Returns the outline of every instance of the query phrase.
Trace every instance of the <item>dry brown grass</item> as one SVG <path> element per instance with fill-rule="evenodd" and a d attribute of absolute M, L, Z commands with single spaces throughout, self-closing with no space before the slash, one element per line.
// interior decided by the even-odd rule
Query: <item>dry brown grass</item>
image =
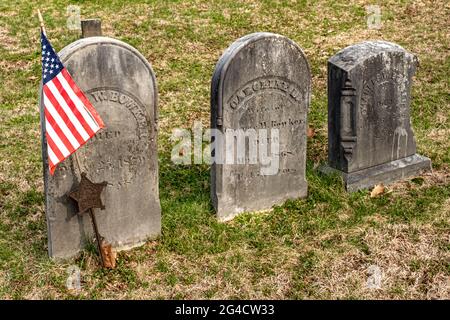
<path fill-rule="evenodd" d="M 319 265 L 312 276 L 315 280 L 315 285 L 319 293 L 334 299 L 357 297 L 368 299 L 450 299 L 450 278 L 446 270 L 441 267 L 442 262 L 450 263 L 450 253 L 441 250 L 440 246 L 450 244 L 450 230 L 437 230 L 433 225 L 413 225 L 395 224 L 377 229 L 368 228 L 356 231 L 363 234 L 363 239 L 370 252 L 369 256 L 356 248 L 347 245 L 339 255 L 330 253 L 324 255 Z M 372 265 L 380 268 L 382 275 L 381 288 L 368 288 L 367 283 L 369 275 L 368 271 Z"/>

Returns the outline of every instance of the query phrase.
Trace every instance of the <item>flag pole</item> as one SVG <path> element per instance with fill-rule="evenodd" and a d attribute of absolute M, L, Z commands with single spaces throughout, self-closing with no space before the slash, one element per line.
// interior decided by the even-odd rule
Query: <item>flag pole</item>
<path fill-rule="evenodd" d="M 43 104 L 43 79 L 41 79 L 39 93 L 39 103 L 38 107 L 40 118 L 41 140 L 41 145 L 43 165 L 43 174 L 45 190 L 47 190 L 48 181 L 45 177 L 46 170 L 48 170 L 48 154 L 46 137 L 46 133 L 45 116 Z M 40 23 L 41 32 L 45 32 L 41 29 L 44 27 L 42 17 L 39 8 L 37 12 Z M 52 254 L 52 247 L 50 243 L 50 237 L 48 237 L 48 252 L 51 257 Z M 49 222 L 47 218 L 47 227 L 49 227 Z M 39 34 L 39 39 L 41 36 Z M 46 205 L 47 208 L 47 202 Z"/>
<path fill-rule="evenodd" d="M 37 10 L 38 16 L 38 17 L 40 24 L 41 31 L 42 31 L 45 36 L 46 34 L 46 32 L 43 18 L 41 13 L 39 9 Z"/>
<path fill-rule="evenodd" d="M 99 233 L 96 219 L 93 208 L 89 208 L 88 211 L 93 227 L 94 234 L 96 238 L 99 253 L 102 267 L 106 267 L 106 261 L 102 247 L 103 238 Z M 78 156 L 77 149 L 73 154 L 73 155 L 75 159 L 76 165 L 81 176 L 83 172 L 81 168 L 80 161 Z"/>
<path fill-rule="evenodd" d="M 93 226 L 94 232 L 96 239 L 98 247 L 102 267 L 106 267 L 106 259 L 105 259 L 102 247 L 103 238 L 99 233 L 96 219 L 93 208 L 89 208 L 88 210 Z M 79 172 L 81 177 L 82 172 L 77 150 L 76 150 L 73 154 Z"/>

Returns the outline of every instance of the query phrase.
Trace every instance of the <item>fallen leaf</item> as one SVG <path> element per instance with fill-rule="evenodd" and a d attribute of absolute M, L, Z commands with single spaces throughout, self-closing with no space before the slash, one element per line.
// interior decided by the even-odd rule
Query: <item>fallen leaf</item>
<path fill-rule="evenodd" d="M 315 131 L 313 127 L 308 126 L 307 135 L 307 137 L 311 138 L 315 136 Z"/>
<path fill-rule="evenodd" d="M 322 41 L 323 43 L 323 39 L 321 38 L 317 38 L 313 40 L 313 43 L 316 44 L 316 45 L 321 43 Z"/>
<path fill-rule="evenodd" d="M 378 196 L 384 193 L 385 192 L 385 188 L 383 184 L 379 184 L 378 186 L 377 184 L 371 192 L 370 197 L 373 198 Z"/>
<path fill-rule="evenodd" d="M 117 255 L 115 251 L 112 248 L 111 244 L 107 243 L 104 239 L 102 239 L 100 247 L 101 247 L 102 254 L 104 259 L 103 263 L 103 267 L 108 268 L 114 269 L 116 266 L 116 259 Z"/>

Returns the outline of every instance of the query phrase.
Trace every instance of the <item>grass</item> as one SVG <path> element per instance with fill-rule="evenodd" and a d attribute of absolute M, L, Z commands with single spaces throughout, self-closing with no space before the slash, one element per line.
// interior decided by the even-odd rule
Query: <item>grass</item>
<path fill-rule="evenodd" d="M 4 1 L 0 3 L 0 266 L 0 299 L 53 299 L 148 298 L 152 299 L 199 298 L 364 299 L 421 299 L 450 298 L 450 116 L 449 89 L 450 55 L 447 23 L 450 6 L 444 1 L 384 1 L 381 7 L 383 27 L 379 30 L 367 29 L 365 6 L 374 1 L 355 1 L 343 3 L 332 1 L 175 1 L 97 1 L 51 1 Z M 101 270 L 92 243 L 76 260 L 58 264 L 48 259 L 37 102 L 40 76 L 38 23 L 34 9 L 44 8 L 48 36 L 56 48 L 60 49 L 79 37 L 79 32 L 66 29 L 66 7 L 70 4 L 80 5 L 82 17 L 101 17 L 104 34 L 131 43 L 151 62 L 158 78 L 160 121 L 159 149 L 160 157 L 160 194 L 163 216 L 161 237 L 137 249 L 119 253 L 116 270 Z M 309 184 L 308 199 L 287 202 L 268 213 L 242 215 L 228 223 L 217 223 L 209 201 L 209 168 L 205 165 L 182 166 L 171 164 L 170 157 L 171 143 L 169 138 L 173 128 L 192 128 L 193 122 L 200 120 L 205 128 L 209 123 L 209 95 L 210 79 L 216 62 L 226 47 L 239 37 L 255 31 L 269 31 L 289 36 L 304 49 L 310 62 L 313 75 L 313 94 L 309 120 L 317 135 L 308 140 L 307 176 Z M 348 195 L 337 177 L 323 177 L 314 168 L 326 161 L 327 135 L 326 60 L 341 48 L 366 39 L 382 39 L 398 43 L 419 56 L 420 66 L 416 75 L 412 95 L 412 120 L 419 152 L 432 158 L 433 173 L 389 186 L 389 192 L 377 198 L 371 198 L 367 190 Z M 68 271 L 74 265 L 81 270 L 81 290 L 69 290 L 66 286 Z M 368 289 L 366 284 L 371 266 L 377 266 L 383 273 L 381 289 Z"/>

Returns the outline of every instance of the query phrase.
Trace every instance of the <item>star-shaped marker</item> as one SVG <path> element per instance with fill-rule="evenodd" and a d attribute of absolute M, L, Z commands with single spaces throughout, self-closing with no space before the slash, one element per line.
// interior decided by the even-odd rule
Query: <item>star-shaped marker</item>
<path fill-rule="evenodd" d="M 106 181 L 99 183 L 94 183 L 87 178 L 86 173 L 82 172 L 81 175 L 81 180 L 79 185 L 77 189 L 69 194 L 70 197 L 76 201 L 77 201 L 79 210 L 78 215 L 81 215 L 90 209 L 96 208 L 105 209 L 105 207 L 102 202 L 100 195 L 107 183 Z"/>
<path fill-rule="evenodd" d="M 107 184 L 106 180 L 101 183 L 94 183 L 87 178 L 86 173 L 82 172 L 81 175 L 81 180 L 76 190 L 67 194 L 78 203 L 79 210 L 78 215 L 83 215 L 87 210 L 92 222 L 95 235 L 101 260 L 102 266 L 106 268 L 115 268 L 115 257 L 112 250 L 111 245 L 106 242 L 99 232 L 93 209 L 96 208 L 105 209 L 100 197 L 103 190 Z"/>

